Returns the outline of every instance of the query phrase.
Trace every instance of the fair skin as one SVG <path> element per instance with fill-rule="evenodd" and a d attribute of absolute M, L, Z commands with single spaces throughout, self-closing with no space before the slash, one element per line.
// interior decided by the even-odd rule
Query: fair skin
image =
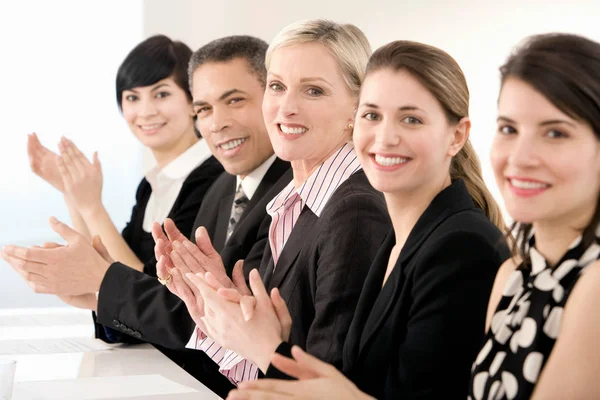
<path fill-rule="evenodd" d="M 284 160 L 291 161 L 296 188 L 300 186 L 317 168 L 349 139 L 351 131 L 348 125 L 352 122 L 353 112 L 356 106 L 356 97 L 347 86 L 337 62 L 324 45 L 317 43 L 304 43 L 279 48 L 273 51 L 268 69 L 266 90 L 262 107 L 265 123 L 276 154 Z"/>
<path fill-rule="evenodd" d="M 391 254 L 383 285 L 394 266 L 406 238 L 423 212 L 438 193 L 450 184 L 449 166 L 452 159 L 461 149 L 469 136 L 470 122 L 468 118 L 463 118 L 457 123 L 449 123 L 442 107 L 436 99 L 420 82 L 407 72 L 383 69 L 373 72 L 365 79 L 356 116 L 354 139 L 357 154 L 371 184 L 384 193 L 397 240 L 395 250 Z M 248 399 L 276 398 L 287 396 L 293 398 L 330 398 L 332 394 L 340 394 L 341 398 L 365 399 L 370 397 L 358 390 L 354 384 L 333 367 L 311 357 L 296 348 L 293 360 L 282 360 L 271 353 L 272 360 L 285 372 L 304 381 L 292 383 L 267 381 L 241 386 L 242 392 L 232 392 L 231 398 Z M 262 306 L 258 300 L 251 319 L 259 327 L 249 336 L 258 337 L 266 332 L 274 313 L 272 307 Z M 227 289 L 216 289 L 223 299 L 236 302 Z M 240 319 L 220 307 L 220 318 Z M 206 300 L 207 305 L 212 306 L 212 302 L 223 301 L 218 299 Z M 261 282 L 257 282 L 258 290 L 264 290 Z M 280 319 L 280 323 L 285 329 L 286 323 Z"/>
<path fill-rule="evenodd" d="M 581 229 L 590 222 L 600 191 L 600 142 L 587 122 L 574 119 L 564 113 L 528 84 L 510 76 L 503 84 L 498 104 L 498 130 L 492 148 L 492 165 L 508 211 L 515 220 L 533 225 L 537 249 L 551 265 L 555 265 L 565 253 L 570 245 L 581 233 Z M 600 334 L 600 317 L 597 311 L 600 305 L 597 294 L 600 289 L 600 262 L 594 262 L 583 274 L 573 289 L 564 309 L 559 336 L 536 384 L 532 399 L 596 398 L 600 396 L 600 384 L 597 379 L 600 369 L 600 359 L 596 356 L 600 350 L 597 339 Z M 488 328 L 508 278 L 518 265 L 519 260 L 507 260 L 501 269 L 494 285 L 488 309 L 487 328 Z"/>
<path fill-rule="evenodd" d="M 104 275 L 110 264 L 105 258 L 99 257 L 97 252 L 89 243 L 92 236 L 100 235 L 109 253 L 113 258 L 139 270 L 143 270 L 143 265 L 124 240 L 110 218 L 101 201 L 102 173 L 97 154 L 91 163 L 72 142 L 64 138 L 59 145 L 60 156 L 43 147 L 35 135 L 30 135 L 28 149 L 32 170 L 63 193 L 70 211 L 77 234 L 69 234 L 69 245 L 59 248 L 30 249 L 17 246 L 6 246 L 3 250 L 3 255 L 16 270 L 24 272 L 28 284 L 37 292 L 56 294 L 76 306 L 86 305 L 90 308 L 95 308 L 95 294 L 93 305 L 88 294 L 98 291 Z M 134 88 L 123 92 L 122 99 L 123 114 L 131 130 L 142 143 L 151 149 L 160 169 L 180 155 L 197 141 L 193 123 L 193 110 L 184 90 L 178 87 L 172 78 L 166 78 L 151 86 Z M 53 229 L 64 224 L 58 222 L 50 222 Z M 78 295 L 87 295 L 83 299 Z"/>
<path fill-rule="evenodd" d="M 264 86 L 253 72 L 245 59 L 238 58 L 225 62 L 208 62 L 199 66 L 192 75 L 193 110 L 197 118 L 197 126 L 207 142 L 212 153 L 221 163 L 227 172 L 243 178 L 258 167 L 274 153 L 265 126 L 261 110 L 264 92 Z"/>

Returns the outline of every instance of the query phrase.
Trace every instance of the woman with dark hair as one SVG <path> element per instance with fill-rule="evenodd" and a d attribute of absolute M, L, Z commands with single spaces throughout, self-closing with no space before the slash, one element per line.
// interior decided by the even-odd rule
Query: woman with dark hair
<path fill-rule="evenodd" d="M 130 221 L 121 234 L 116 228 L 102 203 L 102 171 L 97 154 L 89 161 L 70 140 L 63 138 L 59 144 L 60 156 L 43 147 L 35 134 L 29 135 L 28 150 L 32 170 L 38 175 L 64 194 L 75 229 L 89 238 L 99 235 L 111 256 L 129 266 L 156 276 L 156 264 L 151 228 L 154 221 L 163 222 L 168 216 L 185 232 L 191 231 L 193 222 L 207 188 L 222 171 L 220 164 L 212 156 L 206 144 L 196 133 L 187 76 L 187 68 L 192 52 L 186 45 L 158 34 L 142 42 L 129 53 L 119 68 L 116 79 L 116 91 L 117 103 L 131 131 L 154 156 L 157 164 L 146 173 L 138 188 Z M 95 307 L 95 296 L 89 295 L 78 299 L 76 304 L 88 308 Z"/>
<path fill-rule="evenodd" d="M 190 275 L 199 285 L 205 300 L 207 328 L 228 331 L 239 324 L 253 330 L 251 337 L 256 338 L 278 327 L 279 344 L 265 373 L 267 378 L 299 378 L 300 382 L 267 379 L 246 383 L 230 395 L 231 399 L 300 398 L 356 399 L 374 397 L 381 399 L 466 399 L 471 365 L 483 341 L 486 307 L 497 270 L 510 255 L 502 234 L 504 224 L 498 207 L 482 180 L 479 162 L 470 142 L 469 93 L 464 75 L 455 60 L 442 50 L 416 42 L 398 41 L 379 48 L 370 58 L 355 118 L 353 139 L 360 162 L 371 185 L 383 193 L 393 226 L 370 267 L 344 344 L 342 372 L 291 345 L 287 339 L 291 320 L 281 297 L 274 291 L 271 302 L 257 274 L 251 272 L 249 280 L 256 300 L 236 296 L 233 290 L 218 288 L 210 274 L 203 280 Z M 232 304 L 239 301 L 238 309 L 248 322 L 236 318 Z M 226 307 L 212 308 L 223 296 L 230 300 Z M 229 322 L 214 327 L 226 312 L 232 315 Z M 358 264 L 350 262 L 348 269 L 358 268 Z"/>
<path fill-rule="evenodd" d="M 470 399 L 600 399 L 600 312 L 600 122 L 600 43 L 578 36 L 566 34 L 548 34 L 529 38 L 501 67 L 501 90 L 498 103 L 498 128 L 491 152 L 492 165 L 508 211 L 514 220 L 517 241 L 514 248 L 515 256 L 503 265 L 496 279 L 488 309 L 487 338 L 473 366 Z"/>

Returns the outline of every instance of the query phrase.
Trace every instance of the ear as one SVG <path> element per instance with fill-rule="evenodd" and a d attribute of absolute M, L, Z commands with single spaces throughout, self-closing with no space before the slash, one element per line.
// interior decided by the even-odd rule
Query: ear
<path fill-rule="evenodd" d="M 456 156 L 468 140 L 470 134 L 471 122 L 468 117 L 464 117 L 454 126 L 453 137 L 448 150 L 448 156 L 452 157 Z"/>

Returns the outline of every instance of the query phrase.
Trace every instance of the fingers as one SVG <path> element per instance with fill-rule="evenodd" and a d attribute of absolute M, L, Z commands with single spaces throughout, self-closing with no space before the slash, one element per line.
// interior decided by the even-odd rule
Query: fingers
<path fill-rule="evenodd" d="M 162 255 L 162 256 L 158 257 L 157 265 L 156 266 L 157 272 L 157 276 L 162 278 L 167 277 L 170 273 L 172 276 L 171 272 L 171 268 L 167 268 L 166 261 L 166 256 Z"/>
<path fill-rule="evenodd" d="M 65 240 L 70 244 L 72 244 L 78 241 L 82 238 L 81 234 L 71 228 L 54 217 L 50 217 L 50 224 L 51 228 Z"/>
<path fill-rule="evenodd" d="M 238 260 L 235 265 L 232 274 L 232 281 L 235 286 L 242 294 L 246 295 L 250 295 L 252 294 L 246 283 L 246 282 L 243 270 L 244 260 Z"/>
<path fill-rule="evenodd" d="M 181 233 L 179 229 L 176 226 L 172 219 L 168 218 L 163 222 L 164 229 L 170 241 L 180 241 L 187 240 L 187 237 Z"/>
<path fill-rule="evenodd" d="M 281 296 L 279 291 L 276 287 L 271 292 L 271 300 L 276 312 L 277 316 L 282 327 L 282 340 L 288 341 L 291 330 L 292 322 L 292 318 L 285 302 Z"/>
<path fill-rule="evenodd" d="M 171 259 L 169 254 L 173 251 L 170 242 L 159 239 L 156 243 L 154 248 L 155 254 L 155 259 L 160 260 L 163 256 L 165 259 L 165 265 L 169 270 L 174 267 Z"/>
<path fill-rule="evenodd" d="M 245 321 L 247 322 L 251 320 L 253 316 L 256 306 L 257 302 L 255 297 L 253 296 L 243 296 L 240 300 L 240 307 Z"/>
<path fill-rule="evenodd" d="M 63 137 L 59 143 L 59 147 L 61 159 L 63 159 L 63 163 L 69 174 L 74 180 L 82 178 L 84 175 L 85 166 L 78 156 L 74 149 L 74 145 L 67 139 Z"/>
<path fill-rule="evenodd" d="M 319 375 L 309 367 L 301 365 L 295 360 L 289 358 L 277 353 L 272 356 L 271 364 L 276 368 L 286 374 L 299 380 L 314 379 L 319 377 Z"/>
<path fill-rule="evenodd" d="M 250 281 L 250 286 L 254 295 L 259 302 L 268 302 L 270 305 L 271 301 L 268 294 L 260 276 L 257 269 L 253 269 L 250 273 L 249 279 Z"/>
<path fill-rule="evenodd" d="M 276 398 L 286 398 L 289 396 L 300 395 L 298 386 L 299 382 L 295 381 L 275 379 L 259 379 L 261 380 L 241 382 L 238 387 L 246 392 L 264 393 L 270 395 L 276 395 L 276 397 L 266 397 L 267 399 Z M 255 399 L 255 397 L 250 397 L 251 399 Z"/>
<path fill-rule="evenodd" d="M 206 282 L 210 287 L 216 291 L 221 288 L 225 288 L 223 286 L 216 278 L 211 272 L 207 272 L 204 276 Z"/>
<path fill-rule="evenodd" d="M 175 267 L 180 269 L 184 275 L 191 272 L 196 273 L 200 273 L 204 274 L 206 272 L 198 262 L 196 258 L 190 254 L 187 247 L 183 245 L 178 240 L 173 243 L 173 250 L 170 254 L 171 259 Z"/>
<path fill-rule="evenodd" d="M 41 247 L 47 249 L 51 249 L 55 248 L 64 247 L 64 246 L 57 243 L 51 242 L 44 242 Z"/>
<path fill-rule="evenodd" d="M 40 143 L 35 133 L 31 133 L 33 134 L 28 135 L 27 146 L 27 150 L 30 166 L 33 172 L 38 172 L 40 167 L 40 160 L 38 156 L 38 147 Z"/>
<path fill-rule="evenodd" d="M 37 275 L 40 277 L 45 279 L 43 275 L 46 270 L 47 266 L 46 265 L 31 261 L 27 261 L 17 257 L 8 254 L 3 251 L 2 257 L 24 280 L 29 281 L 33 279 L 33 275 Z"/>
<path fill-rule="evenodd" d="M 56 166 L 62 179 L 65 186 L 69 186 L 73 181 L 74 179 L 71 175 L 69 170 L 66 165 L 66 162 L 61 155 L 56 158 Z"/>
<path fill-rule="evenodd" d="M 233 288 L 220 288 L 216 291 L 221 297 L 231 302 L 238 303 L 239 303 L 242 297 L 242 296 L 238 290 Z"/>
<path fill-rule="evenodd" d="M 324 362 L 302 350 L 299 346 L 294 345 L 291 352 L 293 357 L 297 361 L 299 365 L 307 370 L 311 370 L 320 377 L 332 377 L 338 374 L 341 374 L 336 368 L 329 364 Z"/>
<path fill-rule="evenodd" d="M 113 259 L 110 255 L 107 249 L 103 243 L 99 235 L 95 235 L 92 240 L 92 245 L 95 250 L 100 254 L 103 259 L 111 264 L 115 262 L 114 261 Z"/>
<path fill-rule="evenodd" d="M 53 259 L 53 249 L 37 248 L 29 248 L 17 246 L 8 245 L 3 247 L 2 251 L 3 259 L 8 260 L 7 256 L 12 258 L 10 259 L 16 259 L 20 260 L 24 262 L 30 262 L 44 264 L 49 264 Z"/>
<path fill-rule="evenodd" d="M 230 391 L 226 400 L 270 400 L 289 399 L 294 398 L 293 394 L 284 393 L 276 391 L 262 390 L 247 389 L 243 390 L 235 389 Z M 268 381 L 264 379 L 259 381 L 261 382 Z M 241 384 L 247 383 L 246 381 Z"/>
<path fill-rule="evenodd" d="M 101 164 L 99 158 L 98 153 L 96 150 L 93 155 L 93 166 L 97 171 L 101 172 L 102 168 L 101 169 Z"/>
<path fill-rule="evenodd" d="M 208 257 L 211 258 L 215 256 L 218 256 L 218 252 L 213 247 L 209 236 L 207 230 L 202 226 L 196 230 L 195 235 L 196 243 L 201 252 Z"/>

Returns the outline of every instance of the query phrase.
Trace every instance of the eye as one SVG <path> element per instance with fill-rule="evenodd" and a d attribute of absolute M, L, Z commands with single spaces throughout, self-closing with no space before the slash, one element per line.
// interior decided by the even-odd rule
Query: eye
<path fill-rule="evenodd" d="M 369 121 L 376 121 L 381 119 L 381 118 L 377 113 L 371 112 L 367 112 L 363 114 L 362 117 L 363 118 Z"/>
<path fill-rule="evenodd" d="M 421 120 L 413 116 L 408 116 L 404 118 L 403 117 L 402 122 L 412 125 L 422 124 Z"/>
<path fill-rule="evenodd" d="M 306 92 L 309 96 L 314 97 L 318 97 L 324 94 L 323 90 L 322 90 L 318 88 L 309 88 Z"/>
<path fill-rule="evenodd" d="M 130 94 L 125 97 L 126 101 L 130 102 L 134 102 L 134 101 L 138 100 L 138 96 L 136 95 Z"/>
<path fill-rule="evenodd" d="M 277 82 L 273 82 L 269 84 L 269 87 L 271 90 L 276 92 L 283 91 L 284 89 L 283 85 Z"/>
<path fill-rule="evenodd" d="M 170 96 L 170 93 L 165 91 L 161 91 L 156 94 L 156 98 L 164 98 Z"/>
<path fill-rule="evenodd" d="M 569 136 L 561 131 L 554 129 L 551 130 L 547 132 L 547 134 L 548 137 L 558 139 L 562 138 L 566 138 Z"/>
<path fill-rule="evenodd" d="M 505 135 L 509 135 L 516 134 L 517 132 L 515 128 L 509 125 L 500 125 L 498 129 L 498 133 Z"/>
<path fill-rule="evenodd" d="M 202 113 L 208 112 L 210 109 L 210 107 L 205 106 L 203 107 L 197 108 L 196 111 L 195 110 L 197 116 L 198 116 Z"/>
<path fill-rule="evenodd" d="M 228 101 L 229 106 L 230 105 L 233 105 L 241 102 L 246 99 L 242 98 L 238 97 L 239 98 L 233 98 Z"/>

